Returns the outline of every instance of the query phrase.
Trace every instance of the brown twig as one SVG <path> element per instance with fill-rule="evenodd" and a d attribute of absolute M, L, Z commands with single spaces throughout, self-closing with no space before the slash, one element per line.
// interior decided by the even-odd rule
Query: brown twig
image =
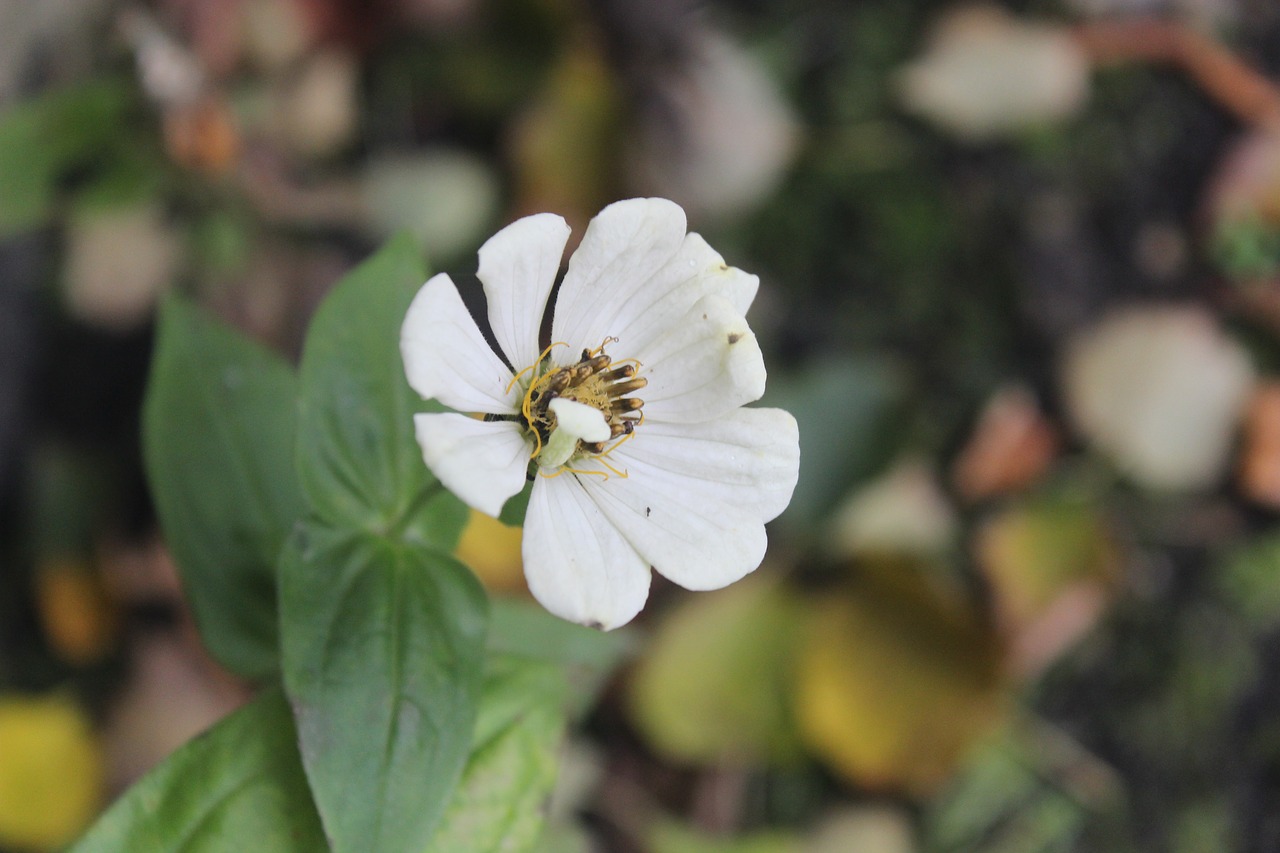
<path fill-rule="evenodd" d="M 1245 123 L 1267 129 L 1280 129 L 1280 91 L 1274 83 L 1249 66 L 1220 43 L 1177 22 L 1144 19 L 1124 22 L 1098 22 L 1079 25 L 1075 30 L 1075 37 L 1096 65 L 1135 61 L 1170 63 L 1180 68 L 1217 103 Z"/>

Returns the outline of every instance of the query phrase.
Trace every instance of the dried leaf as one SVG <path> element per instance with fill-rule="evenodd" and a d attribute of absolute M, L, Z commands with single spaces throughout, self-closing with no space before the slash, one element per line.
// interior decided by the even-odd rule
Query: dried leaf
<path fill-rule="evenodd" d="M 1118 554 L 1100 519 L 1087 505 L 1044 502 L 1044 504 L 1011 508 L 986 521 L 979 529 L 974 541 L 975 558 L 992 591 L 998 621 L 1010 642 L 1010 669 L 1026 675 L 1039 669 L 1091 628 L 1111 596 L 1118 565 Z"/>
<path fill-rule="evenodd" d="M 868 787 L 927 795 L 945 781 L 976 739 L 991 729 L 1001 718 L 1004 702 L 1000 645 L 993 631 L 965 603 L 930 586 L 921 575 L 895 567 L 869 567 L 849 587 L 815 602 L 799 659 L 796 714 L 803 739 L 818 755 L 848 779 Z"/>
<path fill-rule="evenodd" d="M 1064 119 L 1081 108 L 1088 95 L 1089 60 L 1065 27 L 1021 21 L 996 6 L 984 4 L 960 8 L 938 21 L 927 52 L 900 72 L 900 94 L 908 109 L 936 122 L 962 139 L 978 141 L 1009 134 L 1037 124 Z"/>
<path fill-rule="evenodd" d="M 1127 475 L 1146 488 L 1174 491 L 1203 489 L 1212 486 L 1223 474 L 1234 431 L 1254 382 L 1254 369 L 1245 350 L 1225 334 L 1213 316 L 1200 307 L 1166 305 L 1133 307 L 1113 313 L 1071 340 L 1064 363 L 1063 382 L 1068 409 L 1081 433 Z"/>
<path fill-rule="evenodd" d="M 966 445 L 956 459 L 952 471 L 952 478 L 958 493 L 969 501 L 977 501 L 1027 488 L 1045 474 L 1057 452 L 1059 443 L 1057 432 L 1041 411 L 1031 393 L 1021 386 L 1007 386 L 994 394 L 983 410 Z"/>
<path fill-rule="evenodd" d="M 635 673 L 630 693 L 632 715 L 639 729 L 657 749 L 679 761 L 753 761 L 785 759 L 795 755 L 797 746 L 788 706 L 790 673 L 796 635 L 802 614 L 797 602 L 771 578 L 758 573 L 726 589 L 691 597 L 665 619 Z"/>

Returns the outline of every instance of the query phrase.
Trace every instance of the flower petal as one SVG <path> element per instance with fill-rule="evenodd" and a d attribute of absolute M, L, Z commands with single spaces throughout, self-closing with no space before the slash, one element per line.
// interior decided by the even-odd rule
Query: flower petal
<path fill-rule="evenodd" d="M 694 478 L 654 464 L 647 458 L 629 458 L 626 464 L 627 478 L 611 477 L 607 480 L 580 477 L 587 494 L 632 547 L 657 571 L 688 590 L 718 589 L 742 578 L 760 565 L 768 544 L 759 508 L 738 501 L 738 490 L 729 484 Z"/>
<path fill-rule="evenodd" d="M 457 413 L 418 413 L 414 417 L 416 435 L 426 464 L 445 487 L 470 506 L 496 517 L 506 501 L 525 486 L 529 457 L 529 447 L 518 424 L 506 421 L 488 422 Z"/>
<path fill-rule="evenodd" d="M 728 300 L 739 314 L 745 314 L 753 301 L 759 285 L 758 277 L 726 265 L 722 257 L 710 247 L 700 235 L 693 233 L 687 235 L 676 254 L 628 297 L 611 305 L 612 316 L 598 315 L 596 331 L 601 339 L 608 334 L 619 341 L 611 350 L 625 357 L 643 351 L 681 319 L 698 300 L 709 294 L 716 294 Z"/>
<path fill-rule="evenodd" d="M 630 622 L 647 601 L 651 571 L 587 495 L 575 475 L 567 473 L 555 478 L 539 478 L 535 483 L 526 515 L 522 551 L 526 577 L 531 593 L 549 612 L 571 621 L 608 630 Z"/>
<path fill-rule="evenodd" d="M 515 412 L 519 389 L 505 390 L 512 374 L 486 342 L 448 275 L 438 274 L 426 282 L 410 305 L 401 332 L 401 351 L 409 384 L 424 398 L 434 398 L 450 408 L 468 412 L 508 413 Z"/>
<path fill-rule="evenodd" d="M 710 295 L 699 300 L 682 320 L 649 347 L 634 354 L 642 364 L 641 375 L 649 382 L 640 394 L 645 403 L 645 418 L 688 423 L 714 420 L 745 404 L 759 399 L 765 388 L 766 373 L 758 343 L 745 320 L 729 301 L 717 295 Z"/>
<path fill-rule="evenodd" d="M 581 243 L 571 257 L 557 299 L 553 318 L 552 340 L 567 342 L 571 353 L 598 346 L 605 337 L 614 333 L 611 328 L 626 302 L 675 256 L 685 239 L 686 223 L 684 212 L 678 205 L 664 199 L 629 199 L 606 206 L 589 224 Z"/>
<path fill-rule="evenodd" d="M 681 492 L 702 496 L 698 500 L 722 500 L 728 489 L 733 505 L 754 510 L 766 523 L 781 513 L 789 503 L 798 478 L 799 452 L 798 427 L 793 415 L 783 410 L 741 408 L 710 422 L 686 424 L 648 421 L 639 428 L 633 438 L 608 456 L 612 465 L 627 470 L 631 480 L 654 468 L 670 477 L 683 478 Z"/>
<path fill-rule="evenodd" d="M 556 278 L 570 230 L 563 217 L 544 213 L 522 218 L 505 227 L 487 241 L 479 250 L 478 276 L 486 294 L 489 321 L 495 337 L 513 368 L 519 370 L 533 363 L 540 351 L 539 336 L 547 299 Z"/>

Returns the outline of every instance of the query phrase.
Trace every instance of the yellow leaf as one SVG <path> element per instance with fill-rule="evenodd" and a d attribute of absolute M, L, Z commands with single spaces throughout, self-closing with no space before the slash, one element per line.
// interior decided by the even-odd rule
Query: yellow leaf
<path fill-rule="evenodd" d="M 658 750 L 680 761 L 782 760 L 797 754 L 798 747 L 788 705 L 788 686 L 796 636 L 802 614 L 797 601 L 769 577 L 756 574 L 726 589 L 692 596 L 664 620 L 633 677 L 630 696 L 632 716 L 640 730 Z"/>
<path fill-rule="evenodd" d="M 51 851 L 66 844 L 85 828 L 100 806 L 103 770 L 100 750 L 84 713 L 75 703 L 63 697 L 0 696 L 0 847 Z"/>
<path fill-rule="evenodd" d="M 962 600 L 947 597 L 916 572 L 895 563 L 881 567 L 869 566 L 850 587 L 816 602 L 798 664 L 797 718 L 804 741 L 839 772 L 860 785 L 927 794 L 947 779 L 972 743 L 999 721 L 1004 703 L 1000 646 L 995 635 Z"/>

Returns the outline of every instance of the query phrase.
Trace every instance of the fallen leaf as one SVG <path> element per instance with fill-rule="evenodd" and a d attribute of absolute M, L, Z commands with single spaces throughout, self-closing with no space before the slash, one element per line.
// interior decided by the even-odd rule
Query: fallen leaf
<path fill-rule="evenodd" d="M 1061 375 L 1070 416 L 1083 436 L 1139 485 L 1155 490 L 1188 491 L 1212 487 L 1223 475 L 1234 433 L 1254 383 L 1254 369 L 1245 350 L 1222 330 L 1215 318 L 1201 307 L 1151 304 L 1118 310 L 1077 334 L 1067 347 Z"/>
<path fill-rule="evenodd" d="M 773 578 L 759 572 L 730 587 L 686 599 L 664 619 L 633 675 L 629 694 L 631 715 L 640 731 L 656 749 L 679 762 L 749 762 L 787 760 L 799 752 L 790 711 L 788 688 L 796 637 L 803 615 L 798 602 Z"/>
<path fill-rule="evenodd" d="M 995 5 L 965 6 L 948 12 L 936 24 L 925 53 L 902 70 L 899 77 L 900 95 L 907 109 L 933 121 L 964 140 L 981 141 L 1014 133 L 1034 125 L 1065 119 L 1080 109 L 1088 97 L 1090 61 L 1065 27 L 1019 20 Z"/>
<path fill-rule="evenodd" d="M 927 795 L 944 783 L 975 741 L 1000 722 L 1006 702 L 1002 672 L 1003 652 L 997 636 L 966 602 L 931 585 L 921 573 L 902 570 L 901 566 L 869 564 L 847 587 L 834 590 L 811 605 L 798 665 L 796 714 L 803 740 L 819 757 L 852 782 L 873 789 Z"/>
<path fill-rule="evenodd" d="M 859 489 L 834 512 L 831 538 L 834 549 L 842 555 L 935 557 L 943 554 L 954 544 L 958 528 L 954 511 L 938 483 L 931 466 L 925 460 L 910 458 L 897 463 L 877 479 Z"/>
<path fill-rule="evenodd" d="M 1280 508 L 1280 381 L 1270 380 L 1259 383 L 1249 402 L 1244 423 L 1242 449 L 1239 466 L 1239 478 L 1241 489 L 1248 498 L 1269 508 Z"/>
<path fill-rule="evenodd" d="M 992 592 L 997 619 L 1009 642 L 1009 668 L 1024 677 L 1040 669 L 1091 628 L 1111 598 L 1119 565 L 1117 549 L 1100 519 L 1089 506 L 1075 503 L 1047 502 L 1009 508 L 984 521 L 974 537 L 975 559 Z"/>
<path fill-rule="evenodd" d="M 1025 489 L 1042 477 L 1051 465 L 1060 445 L 1057 431 L 1040 410 L 1031 392 L 1020 386 L 1008 386 L 996 392 L 984 408 L 968 441 L 954 462 L 951 476 L 957 492 L 968 501 L 977 501 Z"/>
<path fill-rule="evenodd" d="M 138 327 L 149 318 L 160 295 L 171 287 L 182 256 L 182 244 L 158 203 L 146 203 L 103 209 L 91 206 L 77 211 L 70 221 L 67 234 L 67 251 L 63 279 L 64 298 L 68 311 L 79 319 L 96 326 L 113 330 L 128 330 Z"/>

